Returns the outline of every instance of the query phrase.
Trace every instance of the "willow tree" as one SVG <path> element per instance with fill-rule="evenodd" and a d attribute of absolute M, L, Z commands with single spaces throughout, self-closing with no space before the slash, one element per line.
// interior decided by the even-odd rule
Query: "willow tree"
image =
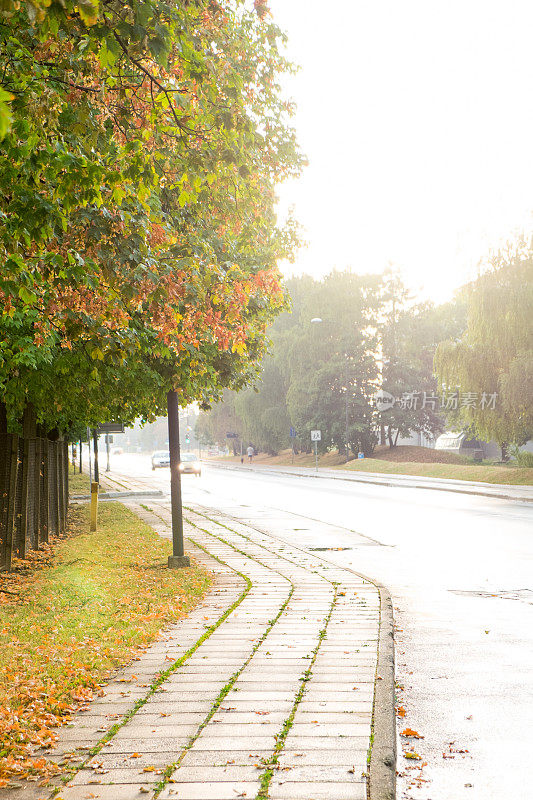
<path fill-rule="evenodd" d="M 492 257 L 485 273 L 467 287 L 468 307 L 467 330 L 459 341 L 447 341 L 440 344 L 435 355 L 435 369 L 442 389 L 448 393 L 459 392 L 458 407 L 455 417 L 457 422 L 484 440 L 497 440 L 505 459 L 509 443 L 520 445 L 533 436 L 533 417 L 531 405 L 533 374 L 533 252 L 531 241 L 522 240 Z"/>

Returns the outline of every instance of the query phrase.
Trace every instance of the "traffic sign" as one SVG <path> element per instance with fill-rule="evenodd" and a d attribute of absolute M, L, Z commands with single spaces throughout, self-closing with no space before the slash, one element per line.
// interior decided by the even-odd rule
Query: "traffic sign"
<path fill-rule="evenodd" d="M 316 442 L 321 441 L 321 431 L 319 430 L 312 430 L 311 433 L 311 441 L 315 441 Z"/>
<path fill-rule="evenodd" d="M 296 432 L 294 427 L 290 427 L 289 432 L 289 434 L 290 438 L 296 438 Z"/>
<path fill-rule="evenodd" d="M 114 433 L 124 433 L 124 425 L 121 423 L 111 422 L 103 423 L 97 427 L 96 432 L 97 434 Z"/>

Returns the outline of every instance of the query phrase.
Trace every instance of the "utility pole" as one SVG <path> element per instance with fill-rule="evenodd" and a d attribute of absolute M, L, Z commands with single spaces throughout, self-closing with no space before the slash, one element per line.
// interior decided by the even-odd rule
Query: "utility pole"
<path fill-rule="evenodd" d="M 87 435 L 88 451 L 89 473 L 89 477 L 91 483 L 92 481 L 92 470 L 91 447 L 91 434 L 90 429 L 91 428 L 87 427 Z"/>
<path fill-rule="evenodd" d="M 106 433 L 105 437 L 106 447 L 107 464 L 106 465 L 106 472 L 110 472 L 110 450 L 109 433 Z"/>
<path fill-rule="evenodd" d="M 181 486 L 181 475 L 179 470 L 180 458 L 179 415 L 179 406 L 176 391 L 170 390 L 167 395 L 168 426 L 171 481 L 171 509 L 173 554 L 168 557 L 168 568 L 180 568 L 190 566 L 190 558 L 184 554 L 183 523 Z"/>
<path fill-rule="evenodd" d="M 346 462 L 350 461 L 349 460 L 349 420 L 348 397 L 348 385 L 349 381 L 348 376 L 348 355 L 349 354 L 345 353 L 345 452 Z"/>

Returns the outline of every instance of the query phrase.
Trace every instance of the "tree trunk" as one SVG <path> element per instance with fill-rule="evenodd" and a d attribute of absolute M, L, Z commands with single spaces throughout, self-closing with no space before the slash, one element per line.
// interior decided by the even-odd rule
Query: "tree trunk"
<path fill-rule="evenodd" d="M 501 456 L 502 462 L 508 462 L 510 457 L 509 452 L 509 446 L 508 442 L 502 442 L 500 443 L 501 451 Z"/>

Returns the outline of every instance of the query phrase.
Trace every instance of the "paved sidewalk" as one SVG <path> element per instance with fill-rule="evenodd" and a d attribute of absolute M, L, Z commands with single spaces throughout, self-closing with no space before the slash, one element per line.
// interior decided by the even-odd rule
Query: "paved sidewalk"
<path fill-rule="evenodd" d="M 361 577 L 219 514 L 187 512 L 186 534 L 188 551 L 218 574 L 216 587 L 201 605 L 104 688 L 102 695 L 77 717 L 72 727 L 61 729 L 56 759 L 79 768 L 71 782 L 56 795 L 64 800 L 133 800 L 158 797 L 162 800 L 226 800 L 230 798 L 285 800 L 367 800 L 368 763 L 380 634 L 381 598 L 377 587 Z M 142 506 L 131 500 L 125 502 L 163 536 L 170 537 L 170 508 L 167 499 L 146 501 Z M 375 744 L 381 762 L 388 760 L 389 786 L 394 784 L 393 731 L 381 732 L 382 717 L 376 728 L 383 739 Z M 376 800 L 383 785 L 379 780 L 370 796 Z M 392 709 L 391 690 L 380 702 Z M 99 743 L 97 754 L 88 758 L 87 751 Z"/>

